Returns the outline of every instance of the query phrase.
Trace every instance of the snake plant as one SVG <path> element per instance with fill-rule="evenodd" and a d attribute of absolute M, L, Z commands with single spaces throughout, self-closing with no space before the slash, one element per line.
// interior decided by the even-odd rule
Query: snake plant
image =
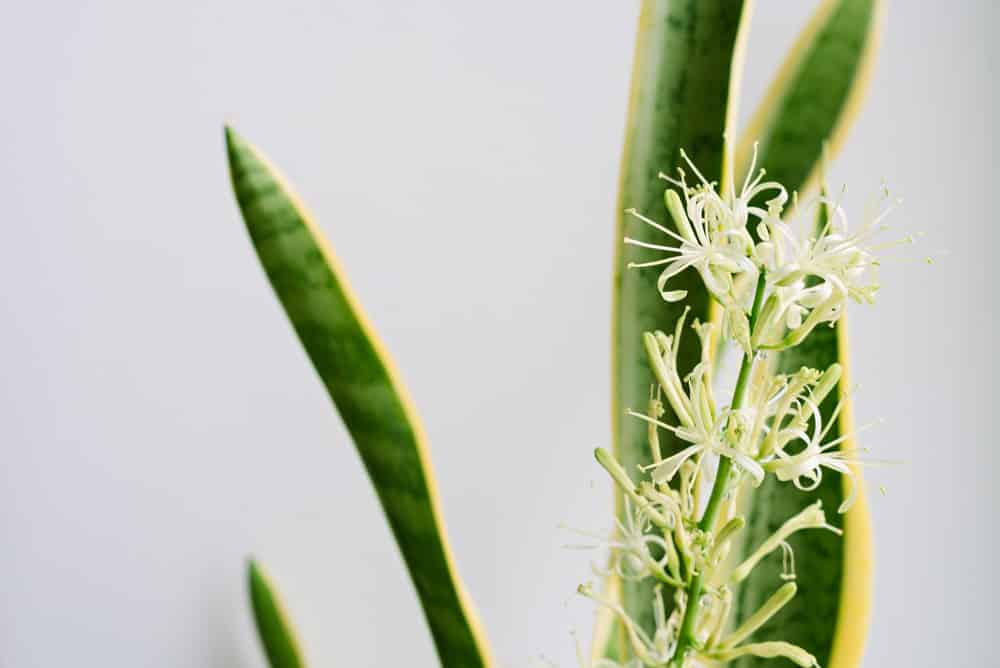
<path fill-rule="evenodd" d="M 802 31 L 746 128 L 735 127 L 751 0 L 643 0 L 640 17 L 620 182 L 613 271 L 612 448 L 595 454 L 616 485 L 616 532 L 604 541 L 608 560 L 601 581 L 581 585 L 580 592 L 601 606 L 586 667 L 694 666 L 716 661 L 750 667 L 782 657 L 802 666 L 856 667 L 860 663 L 869 611 L 871 568 L 870 526 L 850 419 L 844 313 L 846 301 L 871 302 L 876 248 L 869 243 L 884 210 L 849 230 L 846 213 L 825 187 L 822 164 L 838 151 L 865 91 L 884 13 L 880 0 L 824 0 Z M 442 666 L 492 667 L 491 650 L 451 557 L 420 421 L 385 351 L 322 233 L 284 180 L 256 148 L 227 126 L 225 136 L 232 184 L 249 236 L 280 303 L 355 443 L 418 594 Z M 276 591 L 258 564 L 250 562 L 248 588 L 261 643 L 272 668 L 298 668 L 307 665 Z M 734 386 L 715 374 L 726 347 L 742 359 Z"/>

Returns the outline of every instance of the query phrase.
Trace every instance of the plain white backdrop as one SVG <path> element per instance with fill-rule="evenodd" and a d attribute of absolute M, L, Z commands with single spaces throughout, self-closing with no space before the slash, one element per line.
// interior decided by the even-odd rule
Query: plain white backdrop
<path fill-rule="evenodd" d="M 607 527 L 610 491 L 589 453 L 609 435 L 609 311 L 615 194 L 638 2 L 333 2 L 104 1 L 7 3 L 0 7 L 0 193 L 4 240 L 0 247 L 0 433 L 4 463 L 0 477 L 0 666 L 261 667 L 242 585 L 245 555 L 258 554 L 284 591 L 313 666 L 433 666 L 437 662 L 419 607 L 352 445 L 285 321 L 248 244 L 227 182 L 220 124 L 227 119 L 273 157 L 314 210 L 399 366 L 428 428 L 453 548 L 502 665 L 514 668 L 541 654 L 573 667 L 571 628 L 589 632 L 591 607 L 571 593 L 589 575 L 588 555 L 561 549 L 560 522 L 596 529 Z M 980 666 L 994 645 L 996 472 L 995 410 L 996 236 L 996 7 L 972 0 L 936 7 L 920 2 L 894 2 L 868 101 L 834 168 L 834 182 L 850 184 L 849 205 L 858 205 L 886 179 L 906 204 L 893 218 L 900 232 L 928 233 L 907 261 L 886 263 L 879 306 L 851 312 L 858 418 L 887 420 L 864 439 L 881 457 L 906 460 L 905 466 L 869 471 L 873 510 L 877 549 L 875 606 L 866 666 Z M 753 18 L 741 115 L 745 120 L 813 3 L 761 0 Z"/>

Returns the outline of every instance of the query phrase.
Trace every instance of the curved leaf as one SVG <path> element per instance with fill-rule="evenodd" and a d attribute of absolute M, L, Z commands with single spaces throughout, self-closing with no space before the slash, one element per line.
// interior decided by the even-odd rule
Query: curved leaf
<path fill-rule="evenodd" d="M 351 435 L 377 493 L 422 604 L 441 661 L 445 666 L 490 666 L 486 641 L 454 565 L 444 530 L 423 430 L 394 368 L 347 283 L 333 253 L 287 184 L 255 148 L 227 127 L 226 140 L 233 187 L 255 250 L 278 298 Z"/>
<path fill-rule="evenodd" d="M 652 461 L 645 438 L 646 428 L 637 421 L 622 419 L 627 408 L 646 407 L 652 377 L 642 345 L 642 332 L 657 330 L 672 331 L 685 306 L 692 307 L 692 316 L 705 320 L 709 317 L 709 297 L 695 272 L 685 272 L 673 279 L 671 288 L 689 291 L 685 305 L 666 303 L 651 285 L 655 280 L 655 269 L 626 269 L 627 262 L 636 259 L 631 248 L 626 256 L 621 239 L 627 235 L 644 241 L 661 242 L 648 227 L 641 227 L 623 212 L 630 207 L 670 226 L 663 197 L 666 184 L 657 174 L 672 171 L 680 164 L 682 148 L 709 178 L 722 175 L 724 154 L 723 138 L 734 117 L 748 10 L 741 1 L 716 0 L 645 0 L 642 5 L 634 62 L 624 150 L 621 169 L 615 244 L 612 327 L 612 420 L 614 451 L 626 471 Z M 652 582 L 625 582 L 621 584 L 622 607 L 644 628 L 652 632 Z M 692 369 L 701 354 L 695 336 L 686 336 L 678 358 L 681 369 Z M 673 440 L 664 438 L 665 449 L 676 447 Z"/>
<path fill-rule="evenodd" d="M 292 626 L 288 619 L 276 589 L 272 585 L 269 579 L 254 560 L 249 560 L 247 570 L 248 588 L 258 635 L 271 668 L 304 668 L 305 664 Z"/>
<path fill-rule="evenodd" d="M 824 149 L 833 154 L 841 145 L 867 91 L 886 10 L 882 0 L 825 0 L 801 33 L 741 139 L 736 152 L 737 173 L 746 172 L 754 141 L 760 141 L 758 165 L 767 168 L 769 177 L 783 183 L 791 190 L 807 191 L 816 178 Z M 779 637 L 799 644 L 817 655 L 825 667 L 856 668 L 860 663 L 869 616 L 872 555 L 870 521 L 863 491 L 851 511 L 835 521 L 842 521 L 845 533 L 842 539 L 824 532 L 806 532 L 793 539 L 798 570 L 803 575 L 798 596 L 760 633 L 760 637 Z M 756 544 L 786 518 L 806 505 L 806 497 L 793 488 L 769 481 L 754 493 L 745 539 L 747 547 Z M 845 370 L 840 388 L 847 387 L 846 321 L 842 320 L 834 330 L 816 330 L 801 347 L 778 356 L 779 369 L 792 372 L 803 365 L 822 368 L 838 360 Z M 734 614 L 738 618 L 749 613 L 771 593 L 781 567 L 772 560 L 742 587 Z M 844 498 L 843 480 L 829 475 L 818 490 L 826 508 L 833 512 Z M 836 430 L 849 432 L 849 411 L 844 406 Z M 738 664 L 746 668 L 765 665 L 765 660 L 747 657 Z M 829 403 L 822 408 L 827 417 L 832 407 Z"/>
<path fill-rule="evenodd" d="M 803 509 L 812 499 L 821 498 L 830 523 L 845 530 L 843 538 L 826 531 L 801 532 L 788 539 L 794 550 L 799 594 L 755 636 L 759 639 L 780 639 L 801 646 L 816 656 L 825 668 L 855 668 L 860 664 L 870 611 L 872 557 L 870 520 L 860 472 L 855 468 L 855 485 L 859 486 L 857 500 L 845 515 L 837 515 L 836 510 L 846 496 L 845 485 L 852 484 L 838 475 L 826 475 L 816 492 L 805 493 L 769 477 L 754 493 L 744 531 L 745 551 L 751 550 L 769 536 L 789 517 Z M 779 360 L 779 371 L 790 372 L 805 366 L 824 368 L 837 360 L 846 370 L 841 380 L 839 393 L 842 399 L 847 384 L 845 323 L 842 318 L 835 329 L 819 328 L 792 354 L 786 354 Z M 783 570 L 781 557 L 773 555 L 760 563 L 739 592 L 734 609 L 734 619 L 741 620 L 753 613 L 773 592 Z M 850 420 L 846 406 L 828 438 L 836 438 L 850 430 Z M 745 657 L 737 664 L 742 668 L 763 668 L 770 665 L 765 659 Z M 828 397 L 821 410 L 825 418 L 829 418 L 838 397 Z M 847 441 L 840 446 L 845 450 L 857 447 L 853 442 Z"/>
<path fill-rule="evenodd" d="M 885 10 L 883 0 L 824 0 L 797 39 L 743 134 L 736 150 L 736 174 L 746 174 L 755 141 L 760 143 L 757 165 L 767 168 L 768 177 L 785 185 L 790 190 L 806 191 L 815 179 L 825 143 L 831 156 L 837 152 L 865 96 L 878 47 Z"/>
<path fill-rule="evenodd" d="M 857 668 L 861 661 L 870 612 L 872 556 L 870 519 L 860 470 L 853 465 L 854 481 L 835 475 L 825 475 L 816 491 L 806 493 L 770 477 L 752 493 L 743 542 L 745 552 L 752 550 L 775 531 L 787 518 L 798 512 L 817 497 L 821 499 L 830 523 L 843 529 L 842 537 L 827 531 L 800 532 L 789 539 L 795 554 L 799 593 L 758 634 L 759 639 L 779 639 L 801 646 L 817 657 L 822 665 L 831 668 Z M 839 415 L 827 438 L 833 439 L 852 432 L 850 404 L 845 390 L 849 387 L 846 318 L 842 317 L 834 328 L 820 327 L 813 331 L 801 345 L 777 355 L 776 366 L 780 373 L 793 373 L 804 366 L 822 369 L 839 362 L 843 371 L 837 390 L 819 406 L 824 423 L 828 423 L 838 402 L 844 402 Z M 740 620 L 752 614 L 773 592 L 776 583 L 781 581 L 782 559 L 772 556 L 759 564 L 738 594 L 734 610 L 735 619 Z M 856 502 L 845 515 L 835 513 L 849 492 L 850 484 L 857 488 Z M 764 668 L 771 665 L 765 658 L 745 657 L 736 664 L 742 668 Z M 855 450 L 857 445 L 852 437 L 839 446 L 844 450 Z M 817 228 L 826 224 L 822 206 Z"/>
<path fill-rule="evenodd" d="M 843 517 L 843 568 L 840 581 L 839 603 L 830 658 L 825 665 L 829 668 L 856 668 L 861 665 L 872 608 L 873 565 L 874 561 L 871 519 L 860 467 L 852 465 L 858 490 L 854 505 Z M 853 432 L 853 417 L 847 392 L 849 387 L 847 324 L 842 317 L 837 334 L 838 357 L 843 368 L 838 397 L 845 403 L 834 436 Z M 853 437 L 840 446 L 845 450 L 858 448 Z M 848 493 L 843 487 L 849 482 L 842 479 L 841 495 Z"/>

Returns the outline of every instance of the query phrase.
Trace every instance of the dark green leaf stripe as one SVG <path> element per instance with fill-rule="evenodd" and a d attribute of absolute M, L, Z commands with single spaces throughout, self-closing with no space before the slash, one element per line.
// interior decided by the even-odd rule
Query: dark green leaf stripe
<path fill-rule="evenodd" d="M 259 639 L 267 656 L 271 668 L 305 668 L 305 663 L 301 656 L 291 623 L 287 619 L 277 591 L 255 561 L 249 560 L 247 573 L 249 594 Z"/>
<path fill-rule="evenodd" d="M 731 0 L 646 0 L 642 6 L 632 79 L 632 86 L 620 180 L 615 246 L 612 328 L 613 386 L 612 417 L 614 452 L 628 472 L 651 461 L 644 424 L 623 418 L 626 408 L 645 409 L 652 377 L 642 344 L 642 332 L 657 330 L 672 331 L 685 304 L 666 304 L 655 288 L 656 269 L 626 269 L 627 262 L 649 259 L 649 252 L 623 247 L 623 236 L 664 244 L 663 235 L 622 213 L 630 207 L 671 226 L 663 199 L 666 183 L 658 177 L 659 171 L 673 173 L 681 161 L 680 150 L 684 149 L 707 178 L 719 178 L 722 172 L 724 132 L 736 106 L 731 93 L 731 78 L 737 81 L 745 12 L 743 2 Z M 648 631 L 653 629 L 651 582 L 622 582 L 622 603 L 627 612 Z M 709 315 L 709 298 L 696 272 L 685 272 L 672 281 L 671 289 L 686 289 L 693 316 L 705 321 Z M 696 364 L 700 354 L 696 336 L 687 332 L 679 357 L 682 375 Z M 676 445 L 665 433 L 663 443 L 668 450 Z"/>
<path fill-rule="evenodd" d="M 784 184 L 790 190 L 805 191 L 815 178 L 824 143 L 828 143 L 831 155 L 837 151 L 864 97 L 879 39 L 881 18 L 884 8 L 879 0 L 825 0 L 797 39 L 743 135 L 736 151 L 737 174 L 745 174 L 755 141 L 759 142 L 758 166 L 766 167 L 769 178 Z"/>
<path fill-rule="evenodd" d="M 487 646 L 470 602 L 457 575 L 444 531 L 423 431 L 393 367 L 346 282 L 332 251 L 286 184 L 257 150 L 227 127 L 226 140 L 233 187 L 248 230 L 261 263 L 300 340 L 347 427 L 374 486 L 416 588 L 442 664 L 449 667 L 490 666 Z"/>

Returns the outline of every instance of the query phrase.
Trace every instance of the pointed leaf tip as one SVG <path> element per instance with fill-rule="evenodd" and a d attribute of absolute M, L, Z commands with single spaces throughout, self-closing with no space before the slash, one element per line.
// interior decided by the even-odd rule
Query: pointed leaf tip
<path fill-rule="evenodd" d="M 223 124 L 224 136 L 227 142 L 230 143 L 241 139 L 239 135 L 228 121 Z"/>
<path fill-rule="evenodd" d="M 389 357 L 356 299 L 328 243 L 290 187 L 259 150 L 226 125 L 225 133 L 232 186 L 254 248 L 277 297 L 353 439 L 384 510 L 420 598 L 443 665 L 486 668 L 491 665 L 485 637 L 455 567 L 446 536 L 423 430 Z M 251 583 L 265 582 L 266 578 L 254 576 L 253 564 L 249 565 Z"/>
<path fill-rule="evenodd" d="M 245 160 L 242 154 L 251 149 L 251 145 L 230 125 L 226 123 L 223 128 L 228 161 L 231 171 L 234 165 Z"/>
<path fill-rule="evenodd" d="M 251 605 L 258 636 L 271 668 L 304 668 L 305 664 L 292 626 L 284 609 L 278 593 L 266 575 L 254 559 L 247 559 L 247 582 Z"/>
<path fill-rule="evenodd" d="M 261 581 L 263 578 L 262 572 L 256 560 L 252 556 L 246 558 L 246 575 L 248 583 L 252 584 Z"/>

